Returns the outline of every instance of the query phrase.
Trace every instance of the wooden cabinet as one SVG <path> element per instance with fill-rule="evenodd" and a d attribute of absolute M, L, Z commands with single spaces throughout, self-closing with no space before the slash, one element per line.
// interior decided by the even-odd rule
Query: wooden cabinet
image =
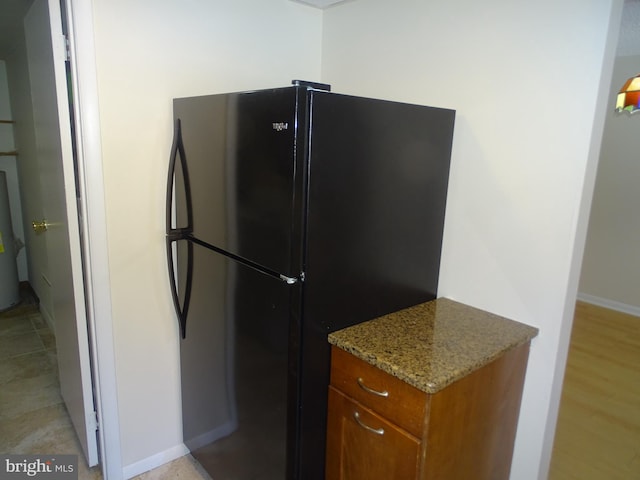
<path fill-rule="evenodd" d="M 329 393 L 329 414 L 328 431 L 331 432 L 328 439 L 327 478 L 380 480 L 385 479 L 415 479 L 420 453 L 420 439 L 409 433 L 378 414 L 356 402 L 336 389 L 331 387 Z"/>
<path fill-rule="evenodd" d="M 508 480 L 529 348 L 529 342 L 512 349 L 435 393 L 424 392 L 333 345 L 328 411 L 326 480 L 469 480 Z M 423 365 L 428 376 L 429 365 Z M 416 370 L 415 375 L 426 374 Z"/>

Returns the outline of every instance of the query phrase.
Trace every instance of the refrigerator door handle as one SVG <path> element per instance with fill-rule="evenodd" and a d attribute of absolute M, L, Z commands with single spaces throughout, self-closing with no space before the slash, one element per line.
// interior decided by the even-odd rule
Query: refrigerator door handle
<path fill-rule="evenodd" d="M 182 137 L 180 119 L 176 119 L 168 172 L 166 199 L 166 240 L 167 258 L 171 293 L 179 324 L 181 337 L 186 338 L 186 321 L 190 303 L 193 272 L 193 244 L 189 237 L 193 230 L 193 211 L 189 178 L 185 152 Z M 173 196 L 175 184 L 175 174 L 178 157 L 182 171 L 183 185 L 186 202 L 187 226 L 180 228 L 172 228 L 173 210 Z M 180 240 L 187 240 L 187 264 L 186 279 L 183 304 L 181 305 L 177 287 L 174 257 L 173 252 L 173 243 Z"/>
<path fill-rule="evenodd" d="M 186 338 L 186 330 L 187 318 L 190 302 L 192 286 L 193 272 L 193 244 L 190 240 L 186 239 L 187 243 L 187 267 L 185 287 L 184 298 L 183 304 L 181 305 L 177 287 L 175 267 L 173 251 L 173 243 L 180 239 L 167 236 L 166 240 L 167 256 L 170 286 L 172 299 L 178 320 L 181 338 Z"/>
<path fill-rule="evenodd" d="M 280 274 L 279 277 L 281 280 L 290 285 L 297 283 L 299 280 L 298 278 L 294 277 L 289 277 L 282 274 Z"/>
<path fill-rule="evenodd" d="M 180 119 L 176 119 L 174 129 L 174 134 L 169 163 L 167 184 L 166 197 L 166 231 L 167 235 L 176 236 L 184 238 L 189 234 L 193 232 L 193 211 L 191 190 L 186 157 L 181 130 L 181 123 Z M 187 221 L 187 226 L 180 228 L 172 228 L 173 200 L 173 196 L 175 184 L 175 175 L 178 158 L 179 158 L 183 181 Z"/>

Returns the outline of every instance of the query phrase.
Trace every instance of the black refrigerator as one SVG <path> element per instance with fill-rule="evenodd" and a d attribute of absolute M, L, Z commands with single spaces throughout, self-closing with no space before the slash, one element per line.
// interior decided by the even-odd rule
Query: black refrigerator
<path fill-rule="evenodd" d="M 432 299 L 436 297 L 455 112 L 451 110 L 332 93 L 328 85 L 294 81 L 291 87 L 174 99 L 174 137 L 170 160 L 166 210 L 169 280 L 179 322 L 184 443 L 214 479 L 288 479 L 311 480 L 324 478 L 326 410 L 330 363 L 327 333 Z"/>

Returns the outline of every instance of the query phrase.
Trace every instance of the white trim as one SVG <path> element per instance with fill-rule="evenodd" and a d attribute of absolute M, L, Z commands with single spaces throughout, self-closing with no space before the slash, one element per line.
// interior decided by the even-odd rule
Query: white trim
<path fill-rule="evenodd" d="M 94 383 L 97 411 L 100 427 L 98 434 L 102 472 L 105 480 L 119 480 L 123 478 L 115 364 L 115 349 L 112 320 L 107 238 L 102 163 L 96 62 L 94 42 L 92 2 L 88 0 L 66 0 L 73 83 L 76 102 L 74 106 L 77 124 L 79 183 L 81 201 L 85 208 L 82 218 L 83 244 L 85 251 L 86 284 L 88 324 L 94 364 Z"/>
<path fill-rule="evenodd" d="M 554 362 L 552 383 L 539 462 L 537 478 L 548 478 L 556 429 L 575 310 L 575 301 L 578 293 L 581 267 L 584 253 L 596 175 L 604 128 L 605 116 L 613 71 L 613 67 L 622 11 L 622 1 L 609 4 L 609 22 L 602 60 L 598 90 L 594 107 L 588 156 L 586 161 L 577 213 L 573 218 L 574 223 L 571 228 L 574 236 L 571 251 L 569 275 L 564 298 L 564 305 Z M 520 451 L 524 451 L 517 443 L 525 443 L 520 435 L 516 439 L 516 454 L 523 455 Z M 519 458 L 520 464 L 526 465 L 525 459 Z"/>
<path fill-rule="evenodd" d="M 82 257 L 82 245 L 80 233 L 82 222 L 78 211 L 82 204 L 76 197 L 76 181 L 74 169 L 73 133 L 68 98 L 68 84 L 65 63 L 67 59 L 67 48 L 63 31 L 61 5 L 60 0 L 41 0 L 42 12 L 48 10 L 51 43 L 53 51 L 53 72 L 56 86 L 55 91 L 56 97 L 64 189 L 65 206 L 67 214 L 67 234 L 70 258 L 71 286 L 73 294 L 75 317 L 72 324 L 67 322 L 71 319 L 58 319 L 61 331 L 75 331 L 75 338 L 58 339 L 57 345 L 65 350 L 64 358 L 69 359 L 69 349 L 74 348 L 77 352 L 77 360 L 73 368 L 65 369 L 72 372 L 72 376 L 61 382 L 61 391 L 87 461 L 88 466 L 93 467 L 99 463 L 98 449 L 99 440 L 90 425 L 90 421 L 96 409 L 93 391 L 93 376 L 88 329 L 89 314 L 86 310 L 86 293 Z M 63 351 L 59 351 L 59 360 L 62 360 Z M 54 301 L 54 312 L 59 303 Z M 37 6 L 35 2 L 29 13 Z"/>
<path fill-rule="evenodd" d="M 54 333 L 54 337 L 56 332 L 55 327 L 55 323 L 49 312 L 44 305 L 45 304 L 40 304 L 39 307 L 39 311 L 41 315 L 45 321 L 50 330 Z"/>
<path fill-rule="evenodd" d="M 123 475 L 126 480 L 154 469 L 183 456 L 190 453 L 190 449 L 183 444 L 180 444 L 124 467 L 123 470 Z M 237 421 L 230 421 L 189 441 L 192 450 L 194 450 L 231 434 L 237 429 Z"/>
<path fill-rule="evenodd" d="M 189 448 L 193 451 L 212 443 L 220 439 L 228 436 L 238 429 L 238 425 L 236 420 L 231 420 L 221 425 L 186 442 Z"/>
<path fill-rule="evenodd" d="M 149 471 L 183 456 L 189 453 L 188 449 L 184 444 L 180 444 L 129 465 L 125 466 L 123 470 L 124 478 L 128 479 Z"/>
<path fill-rule="evenodd" d="M 577 298 L 579 300 L 587 303 L 606 308 L 628 314 L 640 317 L 640 307 L 627 304 L 604 298 L 580 292 L 579 291 Z"/>

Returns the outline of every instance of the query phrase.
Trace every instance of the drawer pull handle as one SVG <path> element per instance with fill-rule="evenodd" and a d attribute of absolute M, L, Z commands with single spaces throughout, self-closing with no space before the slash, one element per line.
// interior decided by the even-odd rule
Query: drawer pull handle
<path fill-rule="evenodd" d="M 363 379 L 360 377 L 358 377 L 357 380 L 358 385 L 364 390 L 368 393 L 369 393 L 382 397 L 387 397 L 389 396 L 389 392 L 385 390 L 383 391 L 378 391 L 370 388 L 365 385 Z"/>
<path fill-rule="evenodd" d="M 357 423 L 363 428 L 375 434 L 380 435 L 384 435 L 384 432 L 385 433 L 383 428 L 374 428 L 369 426 L 362 422 L 360 418 L 359 412 L 355 411 L 353 415 L 354 418 Z"/>

